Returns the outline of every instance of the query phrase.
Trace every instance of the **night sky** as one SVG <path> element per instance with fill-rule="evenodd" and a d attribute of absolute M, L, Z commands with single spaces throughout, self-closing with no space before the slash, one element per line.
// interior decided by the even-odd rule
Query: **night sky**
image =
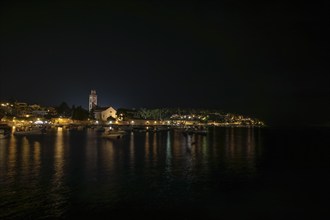
<path fill-rule="evenodd" d="M 164 107 L 218 108 L 224 111 L 247 115 L 261 119 L 270 125 L 303 125 L 330 124 L 329 47 L 329 4 L 324 1 L 311 1 L 307 3 L 284 1 L 224 1 L 158 1 L 14 1 L 0 1 L 0 65 L 1 77 L 0 100 L 15 100 L 46 105 L 59 105 L 63 100 L 70 105 L 81 105 L 87 109 L 90 90 L 95 88 L 100 106 L 135 108 L 145 107 L 149 108 Z"/>

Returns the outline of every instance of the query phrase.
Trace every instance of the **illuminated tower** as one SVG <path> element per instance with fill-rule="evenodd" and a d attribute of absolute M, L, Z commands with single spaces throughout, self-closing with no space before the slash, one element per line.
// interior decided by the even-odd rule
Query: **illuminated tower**
<path fill-rule="evenodd" d="M 97 97 L 96 92 L 95 90 L 91 90 L 91 94 L 89 96 L 89 111 L 90 111 L 95 107 L 97 106 Z"/>

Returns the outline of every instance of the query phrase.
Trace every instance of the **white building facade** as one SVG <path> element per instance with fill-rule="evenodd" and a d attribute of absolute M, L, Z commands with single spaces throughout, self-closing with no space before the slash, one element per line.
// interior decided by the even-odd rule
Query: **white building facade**
<path fill-rule="evenodd" d="M 113 107 L 108 107 L 104 108 L 96 108 L 94 111 L 94 115 L 96 120 L 99 120 L 104 122 L 107 121 L 107 120 L 110 116 L 115 119 L 117 118 L 116 111 Z"/>
<path fill-rule="evenodd" d="M 108 121 L 107 120 L 110 116 L 115 119 L 116 119 L 117 115 L 116 117 L 116 110 L 114 108 L 110 107 L 106 109 L 107 110 L 102 111 L 101 119 L 104 121 Z"/>

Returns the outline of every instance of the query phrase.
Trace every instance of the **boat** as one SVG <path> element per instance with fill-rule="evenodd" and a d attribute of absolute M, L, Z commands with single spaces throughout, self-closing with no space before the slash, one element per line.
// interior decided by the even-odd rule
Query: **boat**
<path fill-rule="evenodd" d="M 95 131 L 98 132 L 105 132 L 105 128 L 102 126 L 98 126 L 100 127 L 96 127 Z"/>
<path fill-rule="evenodd" d="M 6 124 L 0 124 L 0 139 L 3 139 L 9 136 L 10 136 L 11 132 L 11 127 Z"/>
<path fill-rule="evenodd" d="M 165 126 L 159 126 L 155 128 L 156 133 L 157 132 L 166 131 L 171 131 L 172 129 L 168 126 L 163 127 Z"/>
<path fill-rule="evenodd" d="M 46 133 L 46 129 L 44 127 L 34 126 L 28 126 L 26 127 L 17 127 L 14 132 L 13 134 L 17 136 L 36 135 L 42 135 Z"/>
<path fill-rule="evenodd" d="M 119 130 L 110 129 L 106 130 L 102 133 L 102 135 L 101 136 L 105 138 L 116 139 L 121 139 L 127 132 L 123 130 Z"/>
<path fill-rule="evenodd" d="M 208 131 L 208 129 L 204 127 L 188 127 L 190 128 L 186 128 L 183 132 L 183 134 L 184 136 L 196 134 L 194 135 L 200 135 L 204 136 L 207 135 Z"/>
<path fill-rule="evenodd" d="M 10 132 L 5 131 L 7 130 L 1 129 L 0 130 L 0 139 L 3 139 L 9 136 L 10 134 Z"/>

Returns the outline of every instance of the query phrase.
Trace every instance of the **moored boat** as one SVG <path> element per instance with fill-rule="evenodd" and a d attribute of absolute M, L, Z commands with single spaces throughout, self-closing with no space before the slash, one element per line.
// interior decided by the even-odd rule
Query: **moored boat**
<path fill-rule="evenodd" d="M 101 136 L 105 138 L 115 139 L 119 139 L 123 137 L 127 132 L 123 130 L 119 130 L 109 129 L 107 130 L 105 130 L 102 134 Z"/>
<path fill-rule="evenodd" d="M 9 136 L 10 134 L 11 133 L 4 131 L 6 130 L 0 129 L 0 139 L 3 139 Z"/>
<path fill-rule="evenodd" d="M 35 135 L 41 135 L 46 133 L 46 129 L 44 127 L 34 126 L 31 126 L 27 127 L 19 127 L 15 128 L 15 130 L 13 134 L 17 136 Z"/>
<path fill-rule="evenodd" d="M 183 135 L 194 135 L 192 134 L 199 135 L 203 135 L 203 136 L 207 135 L 208 131 L 208 129 L 204 127 L 188 127 L 190 128 L 186 128 L 183 132 Z"/>
<path fill-rule="evenodd" d="M 10 136 L 11 131 L 11 127 L 6 124 L 0 124 L 0 139 L 3 139 L 9 136 Z"/>

